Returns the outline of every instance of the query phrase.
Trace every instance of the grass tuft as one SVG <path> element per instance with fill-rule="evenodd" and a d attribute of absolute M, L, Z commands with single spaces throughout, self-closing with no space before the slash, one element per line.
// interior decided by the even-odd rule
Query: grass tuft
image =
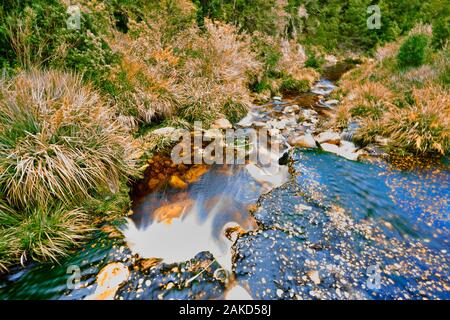
<path fill-rule="evenodd" d="M 98 96 L 89 86 L 83 85 L 79 77 L 69 74 L 56 71 L 44 71 L 34 70 L 30 72 L 23 72 L 10 80 L 2 80 L 0 90 L 2 98 L 0 102 L 0 191 L 12 206 L 23 208 L 34 205 L 45 207 L 49 199 L 57 199 L 66 204 L 77 203 L 100 190 L 107 188 L 113 191 L 118 189 L 121 178 L 134 173 L 134 161 L 130 157 L 132 148 L 130 139 L 113 120 L 111 113 Z"/>

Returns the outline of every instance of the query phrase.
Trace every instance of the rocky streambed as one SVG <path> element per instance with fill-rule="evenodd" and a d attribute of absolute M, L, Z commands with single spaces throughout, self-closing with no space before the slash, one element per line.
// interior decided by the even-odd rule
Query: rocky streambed
<path fill-rule="evenodd" d="M 104 228 L 91 242 L 58 265 L 33 265 L 4 276 L 0 281 L 0 298 L 79 299 L 403 299 L 424 299 L 449 298 L 449 166 L 448 162 L 417 164 L 408 168 L 383 160 L 378 146 L 359 147 L 351 141 L 352 128 L 342 131 L 324 130 L 322 125 L 339 102 L 328 97 L 335 88 L 331 81 L 321 80 L 308 93 L 296 98 L 283 100 L 277 97 L 269 104 L 256 107 L 235 126 L 241 129 L 266 129 L 278 151 L 275 155 L 266 149 L 268 157 L 275 157 L 280 160 L 269 167 L 250 162 L 239 165 L 199 165 L 179 167 L 162 157 L 152 160 L 151 171 L 134 193 L 133 215 L 126 222 Z M 215 126 L 222 130 L 230 125 L 219 120 Z"/>

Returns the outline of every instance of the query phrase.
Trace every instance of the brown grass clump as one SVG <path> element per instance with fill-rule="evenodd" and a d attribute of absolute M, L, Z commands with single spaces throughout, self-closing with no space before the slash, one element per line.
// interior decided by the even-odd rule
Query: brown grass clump
<path fill-rule="evenodd" d="M 422 89 L 413 89 L 412 96 L 414 100 L 413 104 L 402 109 L 392 108 L 386 113 L 379 125 L 380 134 L 390 138 L 394 146 L 399 146 L 407 150 L 423 153 L 432 153 L 445 154 L 450 149 L 450 97 L 446 91 L 436 86 L 430 86 Z"/>
<path fill-rule="evenodd" d="M 1 80 L 0 87 L 0 191 L 11 205 L 22 208 L 30 206 L 46 207 L 49 199 L 58 199 L 66 204 L 78 202 L 82 199 L 109 189 L 113 191 L 118 190 L 121 179 L 134 172 L 134 162 L 131 158 L 132 151 L 131 140 L 113 120 L 111 112 L 102 102 L 97 94 L 89 86 L 83 85 L 79 77 L 69 74 L 56 71 L 45 71 L 33 70 L 29 72 L 22 72 L 10 80 Z"/>
<path fill-rule="evenodd" d="M 201 33 L 194 24 L 171 39 L 166 36 L 163 31 L 167 22 L 161 19 L 157 19 L 150 21 L 137 23 L 129 22 L 130 32 L 126 34 L 116 33 L 111 45 L 114 50 L 123 56 L 123 62 L 120 68 L 113 73 L 113 81 L 121 86 L 117 99 L 118 111 L 122 118 L 128 117 L 130 123 L 135 125 L 140 122 L 149 123 L 158 117 L 180 116 L 190 121 L 197 120 L 212 121 L 222 113 L 233 119 L 242 115 L 250 104 L 249 80 L 260 70 L 260 65 L 251 51 L 248 39 L 244 36 L 237 35 L 235 27 L 221 24 L 206 23 L 206 33 Z"/>
<path fill-rule="evenodd" d="M 354 138 L 363 143 L 369 143 L 377 141 L 379 137 L 386 137 L 388 142 L 388 148 L 395 153 L 436 154 L 445 154 L 449 152 L 450 104 L 448 89 L 448 53 L 443 50 L 433 53 L 428 64 L 406 70 L 398 69 L 395 58 L 399 49 L 399 41 L 377 50 L 376 60 L 367 60 L 360 67 L 345 74 L 340 82 L 341 92 L 343 96 L 342 102 L 339 106 L 331 125 L 343 128 L 352 120 L 359 121 L 360 127 Z M 430 34 L 429 26 L 420 25 L 413 30 L 411 34 Z"/>

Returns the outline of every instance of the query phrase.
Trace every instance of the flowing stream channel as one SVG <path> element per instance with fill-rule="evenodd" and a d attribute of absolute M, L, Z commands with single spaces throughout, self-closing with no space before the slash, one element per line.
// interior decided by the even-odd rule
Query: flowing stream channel
<path fill-rule="evenodd" d="M 148 171 L 146 177 L 133 191 L 133 215 L 116 225 L 124 237 L 111 237 L 99 230 L 91 241 L 58 264 L 31 264 L 25 268 L 17 267 L 8 274 L 0 276 L 0 299 L 322 299 L 421 299 L 450 298 L 449 259 L 449 188 L 450 175 L 448 159 L 405 166 L 401 161 L 390 161 L 377 157 L 352 158 L 352 154 L 326 151 L 321 148 L 295 148 L 290 137 L 305 134 L 317 134 L 319 122 L 331 114 L 336 103 L 327 97 L 335 88 L 331 81 L 322 79 L 310 92 L 294 99 L 276 100 L 266 105 L 254 107 L 236 126 L 240 128 L 266 128 L 280 148 L 276 155 L 265 149 L 267 156 L 281 160 L 271 167 L 263 167 L 251 162 L 239 165 L 198 165 L 180 168 L 162 156 Z M 164 183 L 164 176 L 171 177 L 171 169 L 184 179 Z M 341 147 L 351 143 L 342 138 Z"/>

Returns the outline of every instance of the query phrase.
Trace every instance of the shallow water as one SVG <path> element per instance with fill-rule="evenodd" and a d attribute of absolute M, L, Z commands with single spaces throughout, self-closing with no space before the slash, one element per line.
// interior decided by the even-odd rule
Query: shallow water
<path fill-rule="evenodd" d="M 184 190 L 167 187 L 145 196 L 138 200 L 138 204 L 133 207 L 134 214 L 124 229 L 125 238 L 132 251 L 146 258 L 161 258 L 164 262 L 173 263 L 186 261 L 203 251 L 210 251 L 223 267 L 231 271 L 231 249 L 232 241 L 225 236 L 227 228 L 239 227 L 245 230 L 253 230 L 257 224 L 248 212 L 248 206 L 256 202 L 262 191 L 262 185 L 253 179 L 244 166 L 216 166 L 212 167 L 197 181 Z"/>
<path fill-rule="evenodd" d="M 258 199 L 260 188 L 243 169 L 224 170 L 219 166 L 214 167 L 187 191 L 188 198 L 200 204 L 187 212 L 198 219 L 197 227 L 210 220 L 204 240 L 199 246 L 198 235 L 190 237 L 191 230 L 176 229 L 180 234 L 141 248 L 144 252 L 148 250 L 167 251 L 174 255 L 173 246 L 182 245 L 178 241 L 185 241 L 190 249 L 148 273 L 133 272 L 132 279 L 125 286 L 131 292 L 124 295 L 125 290 L 120 291 L 125 298 L 143 298 L 137 292 L 139 279 L 150 279 L 153 283 L 178 277 L 171 273 L 174 265 L 181 266 L 196 255 L 193 251 L 211 250 L 214 256 L 196 257 L 214 264 L 213 268 L 202 274 L 196 286 L 166 291 L 155 287 L 147 292 L 147 298 L 155 298 L 163 292 L 167 298 L 221 298 L 227 286 L 213 277 L 214 271 L 226 264 L 220 255 L 225 256 L 232 242 L 224 236 L 223 227 L 232 220 L 247 230 L 256 229 L 239 237 L 234 246 L 235 253 L 233 270 L 239 284 L 248 290 L 252 297 L 265 299 L 310 298 L 449 298 L 449 253 L 449 172 L 447 164 L 412 170 L 400 170 L 384 162 L 369 163 L 349 161 L 321 151 L 296 151 L 294 155 L 296 176 L 292 181 L 259 199 L 259 208 L 254 215 L 259 225 L 257 229 L 245 208 Z M 36 265 L 1 279 L 0 298 L 80 299 L 95 291 L 95 277 L 99 270 L 110 261 L 121 261 L 128 266 L 133 266 L 132 253 L 121 243 L 101 237 L 58 265 Z M 157 207 L 163 202 L 170 202 L 177 190 L 167 190 L 148 196 L 136 210 L 135 220 L 142 226 L 153 226 L 152 208 Z M 82 281 L 86 288 L 67 290 L 67 267 L 71 265 L 79 265 L 82 271 Z M 364 285 L 368 279 L 367 268 L 373 264 L 379 264 L 382 271 L 381 290 L 370 290 Z M 313 271 L 317 271 L 321 281 L 317 286 L 304 278 Z M 343 208 L 337 218 L 329 214 L 331 208 Z M 267 257 L 267 247 L 278 253 Z M 185 282 L 196 272 L 181 276 Z M 208 199 L 217 199 L 214 203 L 208 205 Z M 336 286 L 342 282 L 347 285 Z"/>
<path fill-rule="evenodd" d="M 449 259 L 449 207 L 450 175 L 448 159 L 429 165 L 417 165 L 404 169 L 382 160 L 361 162 L 351 161 L 323 151 L 294 149 L 290 151 L 292 177 L 284 164 L 265 169 L 254 163 L 232 166 L 212 165 L 186 187 L 178 188 L 165 184 L 149 191 L 146 179 L 133 195 L 133 215 L 124 223 L 118 223 L 126 239 L 110 239 L 100 231 L 94 239 L 58 264 L 32 264 L 23 269 L 17 268 L 8 275 L 0 276 L 0 299 L 79 299 L 94 298 L 137 299 L 220 299 L 226 297 L 230 288 L 256 299 L 335 299 L 450 298 Z M 280 116 L 286 120 L 284 109 L 294 104 L 305 106 L 309 103 L 328 108 L 316 95 L 308 94 L 300 99 L 284 102 L 277 101 L 252 111 L 241 123 L 243 128 L 253 121 L 263 124 Z M 114 289 L 102 295 L 100 275 L 115 273 L 128 280 L 113 285 Z M 321 81 L 313 90 L 320 94 L 327 94 L 334 88 L 331 82 Z M 75 289 L 70 287 L 74 267 L 81 271 L 80 287 Z M 277 154 L 267 153 L 268 157 L 279 157 L 287 150 L 284 146 Z M 374 266 L 379 282 L 371 286 Z M 311 124 L 304 123 L 303 132 L 313 132 Z M 287 140 L 280 129 L 282 144 Z"/>

